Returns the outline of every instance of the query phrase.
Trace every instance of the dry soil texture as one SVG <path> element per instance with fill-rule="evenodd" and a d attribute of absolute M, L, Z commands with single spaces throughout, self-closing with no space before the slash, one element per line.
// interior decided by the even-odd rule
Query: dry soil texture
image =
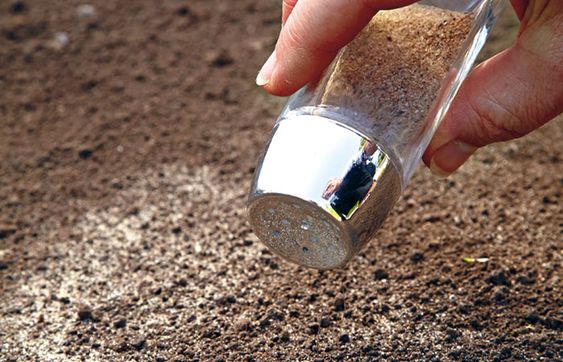
<path fill-rule="evenodd" d="M 252 85 L 257 69 L 272 48 L 279 26 L 279 0 L 93 1 L 96 14 L 83 7 L 77 12 L 80 1 L 0 2 L 0 360 L 144 360 L 148 361 L 233 360 L 419 360 L 562 359 L 561 284 L 561 210 L 563 126 L 560 120 L 519 141 L 485 148 L 450 180 L 437 180 L 422 168 L 375 240 L 344 270 L 320 272 L 289 265 L 267 251 L 252 234 L 244 219 L 245 196 L 256 158 L 283 100 L 271 98 Z M 463 263 L 465 257 L 488 257 L 488 262 Z M 507 17 L 504 29 L 514 29 L 514 22 Z M 507 41 L 500 31 L 495 45 Z"/>

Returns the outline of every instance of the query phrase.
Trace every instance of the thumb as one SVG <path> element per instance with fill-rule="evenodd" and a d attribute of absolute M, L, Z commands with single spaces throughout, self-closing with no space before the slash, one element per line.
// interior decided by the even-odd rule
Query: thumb
<path fill-rule="evenodd" d="M 479 148 L 494 142 L 505 141 L 526 135 L 563 112 L 563 13 L 555 4 L 556 11 L 549 16 L 544 14 L 544 21 L 531 25 L 523 32 L 514 46 L 476 67 L 462 86 L 449 111 L 433 138 L 423 157 L 424 161 L 434 173 L 445 177 L 457 169 Z"/>

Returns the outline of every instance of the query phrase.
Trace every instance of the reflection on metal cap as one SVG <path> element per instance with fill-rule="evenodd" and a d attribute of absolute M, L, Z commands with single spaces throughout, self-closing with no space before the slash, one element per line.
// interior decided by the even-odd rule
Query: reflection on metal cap
<path fill-rule="evenodd" d="M 250 223 L 257 236 L 277 254 L 295 263 L 318 269 L 328 269 L 342 266 L 359 251 L 381 225 L 400 194 L 400 178 L 389 158 L 373 142 L 347 127 L 320 116 L 301 115 L 281 120 L 275 127 L 271 138 L 257 168 L 250 194 L 248 210 Z"/>

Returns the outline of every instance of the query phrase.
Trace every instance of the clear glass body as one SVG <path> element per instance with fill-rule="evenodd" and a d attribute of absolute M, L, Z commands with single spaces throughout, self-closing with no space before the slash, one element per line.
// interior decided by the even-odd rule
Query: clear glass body
<path fill-rule="evenodd" d="M 468 74 L 503 4 L 503 0 L 427 0 L 396 10 L 380 12 L 353 42 L 341 51 L 336 59 L 318 82 L 306 86 L 290 98 L 279 118 L 280 122 L 302 116 L 316 116 L 345 125 L 372 141 L 388 155 L 400 176 L 401 188 L 405 186 L 418 165 L 423 153 L 444 116 L 461 84 Z"/>

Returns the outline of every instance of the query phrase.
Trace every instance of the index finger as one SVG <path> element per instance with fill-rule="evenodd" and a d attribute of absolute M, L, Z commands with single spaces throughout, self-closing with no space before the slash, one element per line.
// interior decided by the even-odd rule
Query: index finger
<path fill-rule="evenodd" d="M 294 92 L 307 83 L 318 78 L 324 70 L 332 61 L 340 49 L 351 41 L 367 24 L 376 13 L 380 10 L 398 7 L 415 2 L 414 0 L 300 0 L 295 2 L 294 6 L 280 34 L 274 55 L 258 76 L 258 83 L 271 93 L 277 95 L 288 95 Z M 284 5 L 287 12 L 294 1 L 284 1 Z"/>
<path fill-rule="evenodd" d="M 294 8 L 298 1 L 299 0 L 283 0 L 282 7 L 282 26 L 284 26 L 286 22 Z"/>

